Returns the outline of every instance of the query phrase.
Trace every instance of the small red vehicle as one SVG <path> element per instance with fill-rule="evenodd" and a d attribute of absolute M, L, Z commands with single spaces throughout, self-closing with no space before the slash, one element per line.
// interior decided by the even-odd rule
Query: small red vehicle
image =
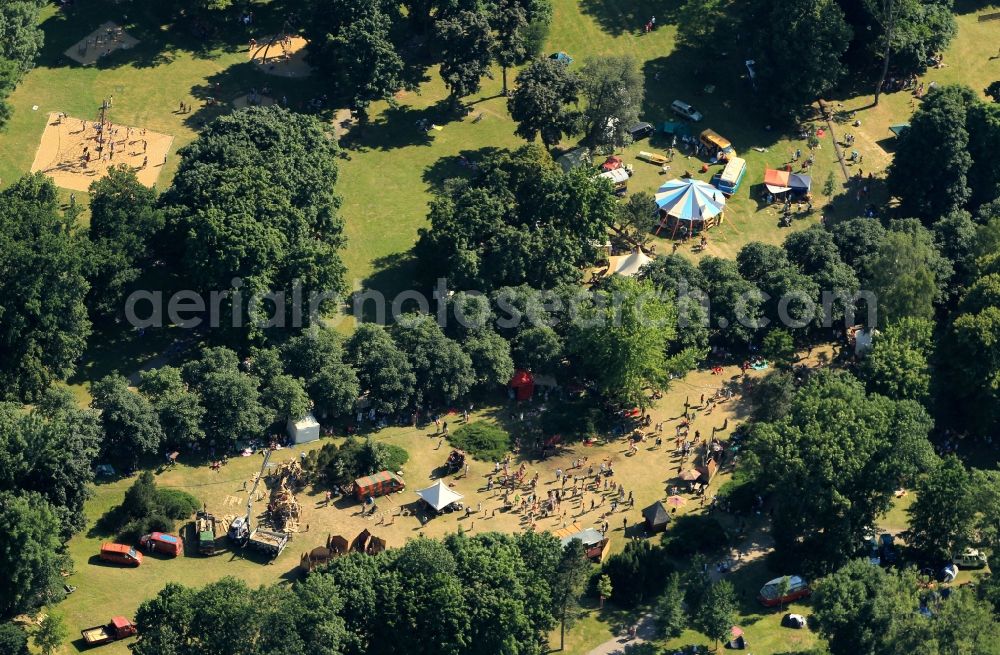
<path fill-rule="evenodd" d="M 100 555 L 101 559 L 109 562 L 131 566 L 138 566 L 142 564 L 143 557 L 141 552 L 136 551 L 133 547 L 123 544 L 111 543 L 106 543 L 101 546 Z"/>
<path fill-rule="evenodd" d="M 179 555 L 183 549 L 183 541 L 179 536 L 158 532 L 153 533 L 142 536 L 139 541 L 140 546 L 147 551 L 165 554 L 173 556 Z"/>
<path fill-rule="evenodd" d="M 126 638 L 137 634 L 137 627 L 128 619 L 121 616 L 116 616 L 111 619 L 110 623 L 85 629 L 80 632 L 87 647 L 100 645 Z"/>

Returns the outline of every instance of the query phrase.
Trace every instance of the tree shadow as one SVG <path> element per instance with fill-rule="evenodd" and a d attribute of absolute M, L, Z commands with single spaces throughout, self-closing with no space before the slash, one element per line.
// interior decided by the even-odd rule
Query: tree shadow
<path fill-rule="evenodd" d="M 485 146 L 480 148 L 463 150 L 458 154 L 439 158 L 432 164 L 425 168 L 421 178 L 433 191 L 438 192 L 442 191 L 447 180 L 455 178 L 464 178 L 469 179 L 475 176 L 478 171 L 479 162 L 486 158 L 500 151 L 499 147 Z"/>
<path fill-rule="evenodd" d="M 633 0 L 629 2 L 618 0 L 581 0 L 580 7 L 583 13 L 592 16 L 605 32 L 617 37 L 628 32 L 639 34 L 644 33 L 644 27 L 651 17 L 655 17 L 657 25 L 673 24 L 676 20 L 678 11 L 685 0 Z"/>
<path fill-rule="evenodd" d="M 394 253 L 376 258 L 373 262 L 374 271 L 362 281 L 360 294 L 367 292 L 379 293 L 384 297 L 375 299 L 358 295 L 351 299 L 349 309 L 360 322 L 379 322 L 385 325 L 393 323 L 392 303 L 403 291 L 414 290 L 414 280 L 416 279 L 417 261 L 411 250 L 399 253 Z M 402 313 L 416 306 L 411 303 L 402 303 L 398 310 Z"/>
<path fill-rule="evenodd" d="M 369 149 L 390 150 L 412 146 L 429 146 L 433 141 L 433 132 L 432 125 L 442 125 L 461 118 L 465 112 L 464 108 L 456 111 L 445 98 L 431 107 L 417 108 L 406 105 L 390 106 L 373 121 L 356 125 L 339 143 L 346 149 L 362 151 Z"/>
<path fill-rule="evenodd" d="M 90 337 L 87 348 L 74 373 L 66 381 L 73 386 L 97 380 L 113 373 L 120 372 L 129 373 L 147 364 L 152 360 L 160 356 L 170 345 L 177 333 L 171 329 L 159 329 L 140 332 L 125 323 L 107 328 L 94 330 Z"/>

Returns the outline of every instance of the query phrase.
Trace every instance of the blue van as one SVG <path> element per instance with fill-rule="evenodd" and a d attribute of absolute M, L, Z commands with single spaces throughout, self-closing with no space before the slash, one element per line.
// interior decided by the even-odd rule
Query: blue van
<path fill-rule="evenodd" d="M 735 157 L 728 161 L 724 169 L 715 181 L 715 186 L 727 196 L 733 195 L 738 189 L 745 175 L 747 166 L 745 160 L 741 158 Z"/>

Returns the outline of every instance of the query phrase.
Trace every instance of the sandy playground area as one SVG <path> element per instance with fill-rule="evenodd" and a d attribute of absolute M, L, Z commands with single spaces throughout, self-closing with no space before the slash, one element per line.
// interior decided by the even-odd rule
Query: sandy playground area
<path fill-rule="evenodd" d="M 111 167 L 124 164 L 134 169 L 140 182 L 149 187 L 155 185 L 174 137 L 140 128 L 108 123 L 101 127 L 97 121 L 68 117 L 60 113 L 50 113 L 30 172 L 43 172 L 60 187 L 80 191 L 87 191 L 93 182 L 105 176 Z"/>
<path fill-rule="evenodd" d="M 102 57 L 120 49 L 128 49 L 136 45 L 139 41 L 127 33 L 119 26 L 112 22 L 106 22 L 80 41 L 69 48 L 63 53 L 69 58 L 83 65 L 92 65 Z"/>
<path fill-rule="evenodd" d="M 307 41 L 300 36 L 284 35 L 278 35 L 258 40 L 251 40 L 248 52 L 250 60 L 257 64 L 261 71 L 268 74 L 286 77 L 305 77 L 311 73 L 311 69 L 305 60 Z"/>

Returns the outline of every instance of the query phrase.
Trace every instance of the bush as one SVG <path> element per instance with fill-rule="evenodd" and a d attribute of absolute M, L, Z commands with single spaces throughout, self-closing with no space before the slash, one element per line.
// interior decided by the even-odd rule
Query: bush
<path fill-rule="evenodd" d="M 733 477 L 722 485 L 717 495 L 718 503 L 731 513 L 741 515 L 748 514 L 753 511 L 757 493 L 756 487 L 744 469 L 736 469 Z"/>
<path fill-rule="evenodd" d="M 480 421 L 464 425 L 454 432 L 449 439 L 452 445 L 465 451 L 477 459 L 491 461 L 501 460 L 511 448 L 511 442 L 509 433 L 497 426 Z"/>
<path fill-rule="evenodd" d="M 662 538 L 662 544 L 670 556 L 678 559 L 690 557 L 696 553 L 710 554 L 720 551 L 728 545 L 729 540 L 724 528 L 715 518 L 705 515 L 684 515 L 677 518 Z"/>
<path fill-rule="evenodd" d="M 101 528 L 117 533 L 125 541 L 134 541 L 144 534 L 156 531 L 173 533 L 177 520 L 185 519 L 198 510 L 201 504 L 194 496 L 177 489 L 157 489 L 153 475 L 145 470 L 126 492 L 122 504 L 109 511 L 101 520 Z"/>
<path fill-rule="evenodd" d="M 331 486 L 348 485 L 358 478 L 376 473 L 383 470 L 398 471 L 408 460 L 408 452 L 398 445 L 381 443 L 367 439 L 359 439 L 350 437 L 338 447 L 333 444 L 326 444 L 319 451 L 314 451 L 307 456 L 306 468 L 318 475 Z"/>

